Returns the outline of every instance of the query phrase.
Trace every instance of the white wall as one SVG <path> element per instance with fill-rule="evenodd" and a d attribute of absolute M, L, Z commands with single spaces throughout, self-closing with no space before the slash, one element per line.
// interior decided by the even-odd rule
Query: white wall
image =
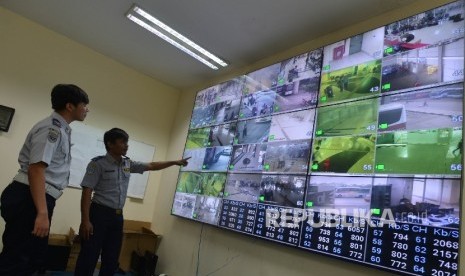
<path fill-rule="evenodd" d="M 8 133 L 0 132 L 0 151 L 2 155 L 0 170 L 0 190 L 7 186 L 19 167 L 17 162 L 18 154 L 26 135 L 34 123 L 51 113 L 50 92 L 53 86 L 58 83 L 74 83 L 83 88 L 90 96 L 90 111 L 85 123 L 104 130 L 116 127 L 124 128 L 134 140 L 141 141 L 156 146 L 155 160 L 165 160 L 166 153 L 180 92 L 173 88 L 122 65 L 88 48 L 4 9 L 0 7 L 0 104 L 17 109 Z M 80 222 L 80 190 L 69 187 L 57 202 L 51 230 L 54 233 L 66 233 L 70 226 L 77 230 Z M 129 219 L 151 221 L 153 216 L 155 201 L 160 183 L 161 172 L 151 172 L 149 178 L 149 182 L 144 200 L 126 200 L 125 217 Z M 3 232 L 4 221 L 0 218 L 0 231 Z"/>

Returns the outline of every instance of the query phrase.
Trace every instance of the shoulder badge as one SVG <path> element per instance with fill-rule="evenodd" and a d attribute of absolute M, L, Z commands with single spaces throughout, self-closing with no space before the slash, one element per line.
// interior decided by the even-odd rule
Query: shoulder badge
<path fill-rule="evenodd" d="M 97 161 L 105 157 L 106 156 L 98 156 L 91 159 L 93 161 Z"/>
<path fill-rule="evenodd" d="M 93 162 L 90 162 L 87 168 L 86 173 L 88 175 L 92 175 L 96 172 L 97 166 L 97 164 Z"/>
<path fill-rule="evenodd" d="M 62 126 L 61 122 L 57 119 L 55 118 L 53 118 L 52 121 L 53 125 L 57 126 L 57 127 L 61 128 Z"/>
<path fill-rule="evenodd" d="M 49 142 L 54 143 L 55 143 L 60 135 L 60 134 L 59 130 L 57 130 L 53 128 L 49 128 L 48 139 Z"/>
<path fill-rule="evenodd" d="M 131 163 L 129 158 L 125 157 L 123 157 L 125 162 L 124 161 L 123 170 L 125 173 L 130 173 Z"/>

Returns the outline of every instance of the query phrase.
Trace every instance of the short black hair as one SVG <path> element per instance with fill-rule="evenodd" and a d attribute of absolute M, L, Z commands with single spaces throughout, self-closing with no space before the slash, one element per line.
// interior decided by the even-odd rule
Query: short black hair
<path fill-rule="evenodd" d="M 108 131 L 105 132 L 104 137 L 104 142 L 106 150 L 108 151 L 108 143 L 114 143 L 119 139 L 124 139 L 124 141 L 128 141 L 129 139 L 129 135 L 123 130 L 119 128 L 113 128 Z"/>
<path fill-rule="evenodd" d="M 89 99 L 87 94 L 84 90 L 77 86 L 73 84 L 58 84 L 53 87 L 51 94 L 51 98 L 52 108 L 56 111 L 60 111 L 65 109 L 67 103 L 70 103 L 76 106 L 80 103 L 89 104 Z"/>

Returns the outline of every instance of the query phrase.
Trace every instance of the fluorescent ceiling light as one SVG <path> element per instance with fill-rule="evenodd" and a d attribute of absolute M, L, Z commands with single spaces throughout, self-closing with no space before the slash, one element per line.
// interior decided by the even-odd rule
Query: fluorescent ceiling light
<path fill-rule="evenodd" d="M 172 45 L 183 51 L 206 65 L 215 70 L 219 69 L 216 63 L 223 67 L 227 67 L 227 63 L 195 43 L 157 19 L 136 5 L 133 5 L 127 13 L 125 17 L 163 39 Z"/>

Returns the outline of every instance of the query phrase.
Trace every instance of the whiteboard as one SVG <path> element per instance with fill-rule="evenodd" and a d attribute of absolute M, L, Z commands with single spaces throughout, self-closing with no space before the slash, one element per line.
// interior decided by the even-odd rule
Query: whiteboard
<path fill-rule="evenodd" d="M 105 131 L 99 129 L 80 122 L 73 122 L 71 125 L 72 130 L 71 141 L 72 141 L 71 154 L 72 158 L 71 163 L 69 185 L 71 187 L 79 188 L 86 171 L 87 166 L 91 159 L 97 156 L 104 155 L 107 153 L 103 141 L 103 136 Z M 129 146 L 127 157 L 131 157 L 131 160 L 143 162 L 151 162 L 153 159 L 155 151 L 155 147 L 144 143 L 135 141 L 130 139 L 128 142 Z M 129 197 L 143 199 L 148 181 L 148 173 L 139 174 L 133 173 L 131 175 L 127 195 Z"/>

